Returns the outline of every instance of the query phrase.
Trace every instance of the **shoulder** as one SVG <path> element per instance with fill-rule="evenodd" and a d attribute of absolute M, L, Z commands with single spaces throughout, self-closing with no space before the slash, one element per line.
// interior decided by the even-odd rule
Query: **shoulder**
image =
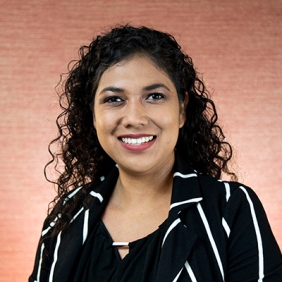
<path fill-rule="evenodd" d="M 237 199 L 241 198 L 246 200 L 250 198 L 255 199 L 253 198 L 258 198 L 256 194 L 253 190 L 253 189 L 239 182 L 227 181 L 214 178 L 210 176 L 200 174 L 199 176 L 198 174 L 199 183 L 204 197 L 213 199 L 216 198 L 220 199 L 223 201 L 228 202 L 231 198 L 232 197 L 236 197 Z"/>
<path fill-rule="evenodd" d="M 256 213 L 258 217 L 265 217 L 265 213 L 262 204 L 260 200 L 256 194 L 253 189 L 241 183 L 229 181 L 219 180 L 209 176 L 199 175 L 198 178 L 201 191 L 203 198 L 202 205 L 210 210 L 217 210 L 220 216 L 226 217 L 232 221 L 240 214 L 242 216 L 247 213 L 254 216 Z"/>
<path fill-rule="evenodd" d="M 186 161 L 177 154 L 176 153 L 175 170 L 174 176 L 178 176 L 175 182 L 175 187 L 187 187 L 186 193 L 181 189 L 176 189 L 179 194 L 184 198 L 187 197 L 191 197 L 191 193 L 203 198 L 203 202 L 211 202 L 216 203 L 221 202 L 224 204 L 229 201 L 231 196 L 241 197 L 243 199 L 247 199 L 247 196 L 252 197 L 256 197 L 256 196 L 252 189 L 239 182 L 226 181 L 204 174 L 198 172 Z"/>
<path fill-rule="evenodd" d="M 43 228 L 42 235 L 43 236 L 51 234 L 53 229 L 58 223 L 62 224 L 62 222 L 73 222 L 73 220 L 77 218 L 79 214 L 81 214 L 83 210 L 87 209 L 92 203 L 95 199 L 99 200 L 101 197 L 99 193 L 94 191 L 98 190 L 101 185 L 101 180 L 90 183 L 75 188 L 62 195 L 58 202 L 53 206 L 52 210 L 45 220 L 43 224 Z"/>

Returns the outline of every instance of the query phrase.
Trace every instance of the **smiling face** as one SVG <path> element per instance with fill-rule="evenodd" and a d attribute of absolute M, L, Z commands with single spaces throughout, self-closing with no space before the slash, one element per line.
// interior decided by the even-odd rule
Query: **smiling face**
<path fill-rule="evenodd" d="M 119 169 L 133 174 L 156 173 L 162 169 L 171 169 L 174 162 L 174 149 L 178 138 L 179 128 L 182 127 L 185 121 L 185 104 L 179 102 L 174 84 L 165 72 L 159 69 L 148 57 L 136 55 L 128 60 L 125 60 L 114 65 L 107 69 L 102 75 L 97 88 L 94 100 L 94 124 L 100 144 L 108 155 L 119 165 Z"/>

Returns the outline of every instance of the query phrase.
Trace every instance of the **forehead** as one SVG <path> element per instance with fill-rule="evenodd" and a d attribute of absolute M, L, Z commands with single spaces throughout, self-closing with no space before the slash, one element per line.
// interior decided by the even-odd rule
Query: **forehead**
<path fill-rule="evenodd" d="M 105 87 L 113 85 L 121 87 L 122 86 L 127 86 L 129 87 L 133 82 L 135 86 L 145 87 L 144 83 L 145 84 L 150 84 L 161 83 L 166 85 L 170 88 L 175 88 L 173 83 L 166 72 L 158 67 L 149 57 L 145 56 L 136 55 L 128 59 L 124 60 L 117 63 L 105 70 L 101 77 L 99 82 L 97 92 L 101 87 Z"/>

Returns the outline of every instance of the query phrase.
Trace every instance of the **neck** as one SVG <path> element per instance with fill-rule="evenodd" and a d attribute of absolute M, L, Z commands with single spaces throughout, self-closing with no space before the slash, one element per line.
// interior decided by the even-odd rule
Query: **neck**
<path fill-rule="evenodd" d="M 153 203 L 162 202 L 166 202 L 170 203 L 170 198 L 172 189 L 173 177 L 173 164 L 166 168 L 165 168 L 156 174 L 156 173 L 138 175 L 128 173 L 120 169 L 119 179 L 118 180 L 112 196 L 112 200 L 114 204 L 121 207 L 125 207 L 129 208 L 133 206 L 135 207 L 137 206 L 141 208 L 147 205 L 151 205 Z"/>

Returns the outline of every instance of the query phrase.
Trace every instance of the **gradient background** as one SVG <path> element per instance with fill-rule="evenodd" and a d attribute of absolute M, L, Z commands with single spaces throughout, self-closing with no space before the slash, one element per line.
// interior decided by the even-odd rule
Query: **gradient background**
<path fill-rule="evenodd" d="M 1 183 L 0 208 L 0 281 L 25 281 L 31 272 L 37 244 L 48 204 L 54 196 L 54 188 L 44 180 L 43 168 L 49 157 L 47 150 L 48 143 L 56 134 L 55 119 L 59 111 L 54 88 L 59 80 L 59 74 L 65 72 L 69 61 L 77 58 L 77 49 L 84 44 L 88 44 L 95 35 L 103 29 L 118 23 L 129 23 L 137 25 L 147 25 L 173 34 L 183 48 L 193 59 L 197 70 L 201 72 L 217 106 L 219 116 L 228 140 L 234 145 L 236 165 L 235 169 L 241 181 L 253 188 L 262 200 L 277 240 L 282 248 L 282 189 L 282 148 L 281 144 L 282 130 L 282 0 L 238 0 L 234 1 L 204 0 L 161 1 L 157 0 L 132 1 L 126 0 L 120 1 L 26 0 L 0 0 L 0 109 L 0 179 Z"/>

